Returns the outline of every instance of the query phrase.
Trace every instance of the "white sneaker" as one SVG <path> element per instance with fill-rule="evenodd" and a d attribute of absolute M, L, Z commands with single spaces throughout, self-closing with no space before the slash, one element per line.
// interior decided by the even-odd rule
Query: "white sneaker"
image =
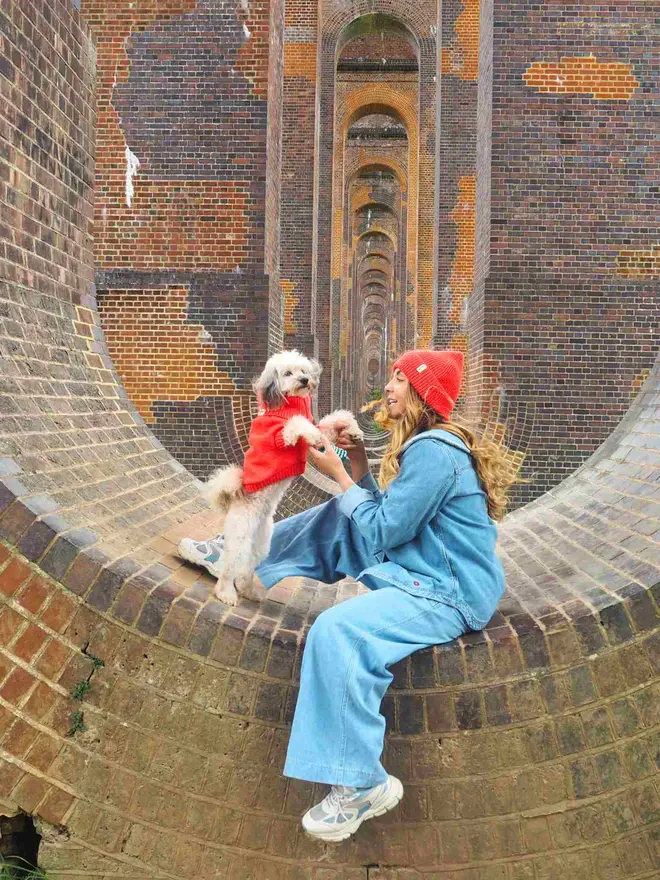
<path fill-rule="evenodd" d="M 219 577 L 222 571 L 222 557 L 224 550 L 224 536 L 220 534 L 209 540 L 200 542 L 190 538 L 183 538 L 178 545 L 178 554 L 184 559 L 205 569 L 215 577 Z"/>
<path fill-rule="evenodd" d="M 365 820 L 381 815 L 397 806 L 403 795 L 403 784 L 395 777 L 390 774 L 384 783 L 369 789 L 359 789 L 342 786 L 334 786 L 324 800 L 309 810 L 302 819 L 302 824 L 305 831 L 315 838 L 332 842 L 340 842 L 352 835 Z"/>

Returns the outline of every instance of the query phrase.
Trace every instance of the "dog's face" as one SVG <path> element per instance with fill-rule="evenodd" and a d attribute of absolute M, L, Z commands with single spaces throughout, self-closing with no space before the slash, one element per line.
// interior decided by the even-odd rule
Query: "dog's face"
<path fill-rule="evenodd" d="M 320 364 L 314 360 L 306 357 L 298 351 L 293 350 L 281 352 L 269 358 L 261 375 L 254 383 L 254 389 L 261 397 L 267 408 L 275 408 L 283 404 L 283 397 L 292 396 L 304 397 L 312 394 L 318 386 L 322 369 Z"/>

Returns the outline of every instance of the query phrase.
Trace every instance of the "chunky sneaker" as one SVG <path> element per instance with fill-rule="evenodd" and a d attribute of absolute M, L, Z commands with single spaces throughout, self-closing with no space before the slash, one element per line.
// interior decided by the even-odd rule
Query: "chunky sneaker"
<path fill-rule="evenodd" d="M 216 577 L 220 576 L 222 569 L 221 561 L 224 550 L 224 538 L 221 533 L 208 541 L 196 541 L 190 538 L 183 538 L 178 545 L 178 553 L 185 560 L 205 568 L 211 574 Z"/>
<path fill-rule="evenodd" d="M 334 786 L 324 800 L 309 810 L 302 819 L 303 829 L 312 836 L 325 841 L 338 842 L 345 840 L 354 833 L 365 820 L 381 815 L 395 807 L 403 796 L 403 787 L 401 782 L 390 774 L 385 782 L 373 788 L 363 789 L 341 786 Z"/>

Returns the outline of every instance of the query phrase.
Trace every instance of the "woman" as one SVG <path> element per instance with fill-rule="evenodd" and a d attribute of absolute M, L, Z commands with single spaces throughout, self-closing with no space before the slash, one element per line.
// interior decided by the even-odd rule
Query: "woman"
<path fill-rule="evenodd" d="M 449 420 L 460 388 L 464 357 L 460 352 L 416 350 L 407 352 L 395 362 L 379 422 L 392 432 L 377 484 L 369 472 L 365 448 L 342 435 L 337 442 L 349 455 L 351 477 L 333 448 L 309 450 L 316 467 L 338 482 L 341 493 L 324 504 L 276 524 L 269 555 L 256 572 L 266 590 L 287 576 L 303 576 L 330 583 L 351 575 L 371 590 L 321 613 L 308 633 L 302 663 L 300 688 L 284 771 L 286 776 L 331 784 L 331 792 L 302 818 L 305 831 L 324 841 L 340 841 L 352 835 L 363 821 L 392 809 L 403 796 L 402 782 L 387 773 L 380 761 L 386 725 L 379 706 L 392 677 L 389 667 L 419 649 L 450 641 L 467 631 L 481 629 L 491 617 L 504 588 L 503 571 L 495 554 L 496 520 L 504 514 L 507 487 L 515 480 L 515 469 L 500 446 L 475 438 L 471 431 Z M 203 564 L 216 563 L 222 547 L 197 544 L 207 554 Z"/>

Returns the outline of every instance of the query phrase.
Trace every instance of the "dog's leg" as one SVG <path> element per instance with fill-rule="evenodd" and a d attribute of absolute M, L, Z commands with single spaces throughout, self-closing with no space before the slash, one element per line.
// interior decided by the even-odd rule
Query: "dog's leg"
<path fill-rule="evenodd" d="M 260 524 L 255 539 L 255 567 L 261 563 L 267 557 L 270 547 L 274 523 L 272 514 L 269 513 Z"/>
<path fill-rule="evenodd" d="M 250 568 L 236 577 L 236 586 L 238 594 L 254 601 L 263 601 L 266 591 L 255 579 L 254 570 L 268 555 L 272 535 L 274 514 L 282 497 L 293 481 L 292 479 L 287 479 L 262 489 L 254 499 L 254 509 L 255 523 Z"/>
<path fill-rule="evenodd" d="M 336 410 L 323 418 L 319 423 L 318 427 L 327 436 L 331 443 L 335 442 L 341 430 L 346 430 L 350 439 L 354 442 L 363 440 L 363 434 L 352 412 L 347 410 Z"/>
<path fill-rule="evenodd" d="M 263 492 L 265 499 L 263 510 L 255 534 L 254 552 L 255 562 L 255 567 L 265 559 L 269 552 L 274 523 L 274 518 L 278 505 L 288 489 L 293 482 L 293 478 L 287 478 L 272 486 L 266 488 Z"/>
<path fill-rule="evenodd" d="M 293 415 L 285 424 L 282 431 L 282 438 L 285 446 L 293 446 L 302 438 L 311 445 L 316 445 L 322 443 L 325 438 L 322 432 L 311 422 L 302 415 Z"/>
<path fill-rule="evenodd" d="M 225 558 L 228 558 L 233 589 L 238 594 L 243 594 L 251 582 L 255 566 L 254 557 L 254 545 L 256 532 L 259 524 L 261 503 L 260 492 L 236 503 L 236 516 L 231 528 L 231 535 L 225 529 Z M 229 583 L 229 571 L 225 583 Z"/>
<path fill-rule="evenodd" d="M 244 504 L 239 501 L 234 501 L 231 505 L 225 519 L 224 526 L 225 545 L 222 560 L 223 568 L 214 591 L 216 598 L 228 605 L 235 605 L 239 599 L 235 586 L 236 575 L 240 568 L 240 556 L 243 543 L 245 539 L 244 530 Z"/>

